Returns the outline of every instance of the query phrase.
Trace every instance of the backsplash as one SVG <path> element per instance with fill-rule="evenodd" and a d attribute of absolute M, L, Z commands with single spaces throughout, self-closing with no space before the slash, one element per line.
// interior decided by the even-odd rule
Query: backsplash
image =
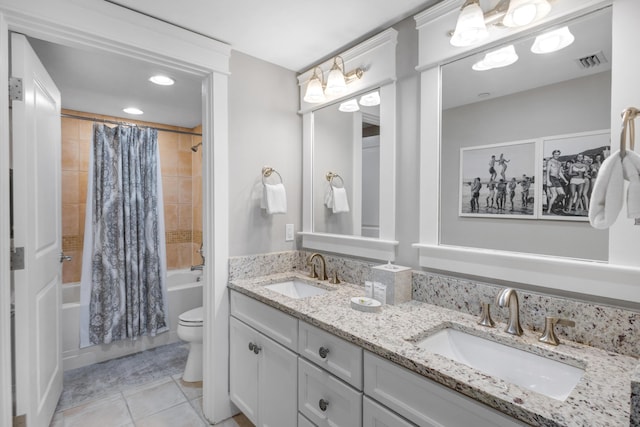
<path fill-rule="evenodd" d="M 545 316 L 554 316 L 575 320 L 576 327 L 555 326 L 558 337 L 585 344 L 608 351 L 639 358 L 640 338 L 638 331 L 640 324 L 640 313 L 633 311 L 522 290 L 518 290 L 520 309 L 520 320 L 524 329 L 540 333 L 544 328 Z M 481 311 L 481 302 L 491 303 L 491 315 L 495 321 L 506 322 L 509 310 L 495 306 L 495 297 L 503 287 L 496 285 L 425 272 L 413 271 L 413 299 L 446 308 L 478 316 Z"/>
<path fill-rule="evenodd" d="M 543 329 L 545 316 L 555 316 L 576 321 L 576 327 L 555 326 L 559 340 L 565 339 L 585 344 L 608 351 L 639 358 L 640 338 L 638 331 L 640 324 L 640 312 L 596 304 L 522 290 L 518 290 L 521 323 L 525 330 L 540 333 Z M 473 315 L 480 315 L 481 302 L 491 303 L 491 314 L 494 320 L 506 323 L 508 310 L 495 306 L 495 297 L 503 287 L 497 285 L 426 272 L 413 270 L 412 296 L 415 300 Z M 282 252 L 229 258 L 229 280 L 252 278 L 265 275 L 293 271 L 309 272 L 305 259 L 313 252 L 303 251 Z M 329 254 L 323 254 L 327 264 L 327 273 L 330 277 L 337 269 L 340 281 L 361 285 L 370 278 L 370 267 L 381 264 L 378 262 L 366 261 Z"/>

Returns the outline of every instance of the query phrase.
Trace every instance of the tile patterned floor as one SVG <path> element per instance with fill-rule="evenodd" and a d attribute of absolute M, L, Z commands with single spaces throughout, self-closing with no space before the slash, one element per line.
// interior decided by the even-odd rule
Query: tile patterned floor
<path fill-rule="evenodd" d="M 177 343 L 164 346 L 101 363 L 65 372 L 63 391 L 50 427 L 100 426 L 105 427 L 201 427 L 209 425 L 204 417 L 202 409 L 202 383 L 188 383 L 181 380 L 181 375 L 188 353 L 188 344 Z M 246 418 L 241 414 L 217 425 L 223 427 L 254 427 Z"/>

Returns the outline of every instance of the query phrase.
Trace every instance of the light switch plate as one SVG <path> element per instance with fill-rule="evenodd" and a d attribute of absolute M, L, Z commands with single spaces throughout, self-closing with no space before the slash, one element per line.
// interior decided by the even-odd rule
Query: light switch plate
<path fill-rule="evenodd" d="M 285 229 L 285 241 L 293 241 L 294 239 L 294 224 L 286 224 Z"/>

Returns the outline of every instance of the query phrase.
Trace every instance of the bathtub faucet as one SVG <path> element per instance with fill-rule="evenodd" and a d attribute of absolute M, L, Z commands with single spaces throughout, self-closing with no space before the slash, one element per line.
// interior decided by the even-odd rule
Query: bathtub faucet
<path fill-rule="evenodd" d="M 203 247 L 203 243 L 201 243 L 199 250 L 195 251 L 199 253 L 202 259 L 202 263 L 198 265 L 195 265 L 191 266 L 190 270 L 192 271 L 199 270 L 197 271 L 202 271 L 205 264 L 205 259 Z"/>

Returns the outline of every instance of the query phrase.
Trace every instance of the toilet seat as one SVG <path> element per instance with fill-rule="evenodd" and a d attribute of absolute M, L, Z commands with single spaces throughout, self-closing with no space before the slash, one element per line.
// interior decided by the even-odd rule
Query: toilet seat
<path fill-rule="evenodd" d="M 203 307 L 200 307 L 187 311 L 179 315 L 179 324 L 185 326 L 191 327 L 195 327 L 202 326 L 203 322 Z"/>

